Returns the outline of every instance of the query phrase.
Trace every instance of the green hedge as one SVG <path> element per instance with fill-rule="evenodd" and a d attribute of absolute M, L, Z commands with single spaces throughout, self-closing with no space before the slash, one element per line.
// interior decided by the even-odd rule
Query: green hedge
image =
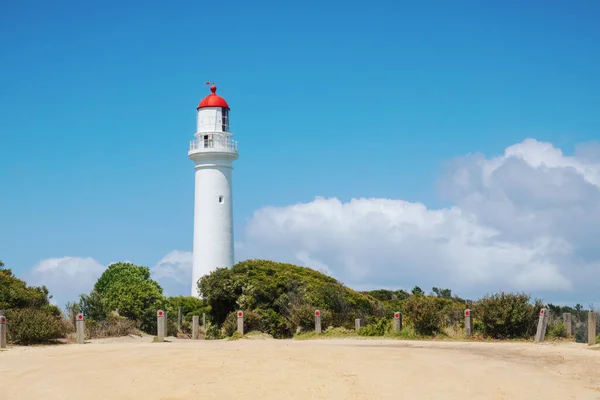
<path fill-rule="evenodd" d="M 12 343 L 22 345 L 42 343 L 65 337 L 69 330 L 66 321 L 56 316 L 50 311 L 33 308 L 22 308 L 20 309 L 14 309 L 6 310 L 8 341 Z"/>

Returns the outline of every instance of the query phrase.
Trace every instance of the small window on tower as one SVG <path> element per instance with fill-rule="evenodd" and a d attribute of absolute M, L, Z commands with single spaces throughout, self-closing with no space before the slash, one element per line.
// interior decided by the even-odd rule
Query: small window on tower
<path fill-rule="evenodd" d="M 221 195 L 218 197 L 218 201 L 220 204 L 224 202 L 224 197 L 225 196 Z"/>
<path fill-rule="evenodd" d="M 228 109 L 226 108 L 222 108 L 222 131 L 224 132 L 228 132 L 229 130 L 229 122 Z"/>

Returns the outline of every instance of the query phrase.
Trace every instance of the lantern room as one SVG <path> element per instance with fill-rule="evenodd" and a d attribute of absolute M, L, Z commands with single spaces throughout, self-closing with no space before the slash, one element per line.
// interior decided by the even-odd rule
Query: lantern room
<path fill-rule="evenodd" d="M 214 84 L 210 88 L 211 94 L 202 99 L 197 108 L 197 133 L 210 133 L 229 132 L 229 111 L 230 109 L 227 102 L 221 97 L 216 94 L 217 88 Z"/>

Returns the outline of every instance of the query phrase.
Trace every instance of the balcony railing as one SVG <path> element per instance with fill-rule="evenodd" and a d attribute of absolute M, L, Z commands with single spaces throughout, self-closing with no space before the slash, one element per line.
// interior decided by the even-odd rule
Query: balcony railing
<path fill-rule="evenodd" d="M 207 150 L 205 151 L 226 152 L 233 152 L 237 153 L 237 141 L 217 134 L 206 134 L 200 138 L 196 138 L 190 142 L 190 151 L 200 151 Z"/>

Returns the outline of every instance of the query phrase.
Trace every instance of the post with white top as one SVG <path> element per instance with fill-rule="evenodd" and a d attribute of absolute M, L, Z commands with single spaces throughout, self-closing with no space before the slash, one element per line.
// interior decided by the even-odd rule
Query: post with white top
<path fill-rule="evenodd" d="M 205 272 L 233 265 L 234 259 L 232 177 L 233 163 L 238 157 L 238 148 L 229 127 L 229 106 L 225 99 L 216 94 L 217 88 L 214 84 L 210 87 L 211 94 L 202 99 L 196 108 L 197 122 L 194 137 L 189 146 L 188 157 L 194 162 L 195 174 L 193 253 L 191 296 L 199 297 L 198 281 Z"/>
<path fill-rule="evenodd" d="M 237 314 L 237 332 L 242 335 L 244 334 L 243 312 L 243 311 L 239 310 Z"/>
<path fill-rule="evenodd" d="M 164 342 L 165 326 L 165 312 L 162 310 L 158 310 L 157 315 L 157 341 L 160 342 Z"/>
<path fill-rule="evenodd" d="M 192 319 L 192 338 L 193 340 L 197 340 L 199 336 L 199 316 L 193 316 Z"/>
<path fill-rule="evenodd" d="M 4 315 L 0 315 L 0 348 L 6 348 L 7 344 L 7 319 Z"/>
<path fill-rule="evenodd" d="M 547 308 L 542 308 L 540 311 L 538 324 L 535 338 L 535 342 L 543 342 L 545 338 L 546 331 L 548 320 Z"/>
<path fill-rule="evenodd" d="M 395 312 L 394 315 L 394 330 L 397 331 L 403 330 L 402 329 L 403 322 L 402 320 L 402 316 L 401 312 Z"/>
<path fill-rule="evenodd" d="M 594 311 L 589 311 L 588 314 L 588 345 L 592 345 L 596 344 L 597 332 L 597 315 Z"/>
<path fill-rule="evenodd" d="M 82 313 L 78 313 L 76 317 L 76 331 L 77 343 L 80 344 L 84 344 L 85 330 L 85 326 L 84 317 Z"/>
<path fill-rule="evenodd" d="M 315 332 L 318 334 L 322 333 L 321 332 L 321 314 L 320 310 L 316 310 L 315 313 Z"/>
<path fill-rule="evenodd" d="M 464 313 L 465 321 L 465 336 L 468 338 L 472 336 L 473 332 L 473 326 L 472 313 L 470 309 L 466 309 Z"/>

